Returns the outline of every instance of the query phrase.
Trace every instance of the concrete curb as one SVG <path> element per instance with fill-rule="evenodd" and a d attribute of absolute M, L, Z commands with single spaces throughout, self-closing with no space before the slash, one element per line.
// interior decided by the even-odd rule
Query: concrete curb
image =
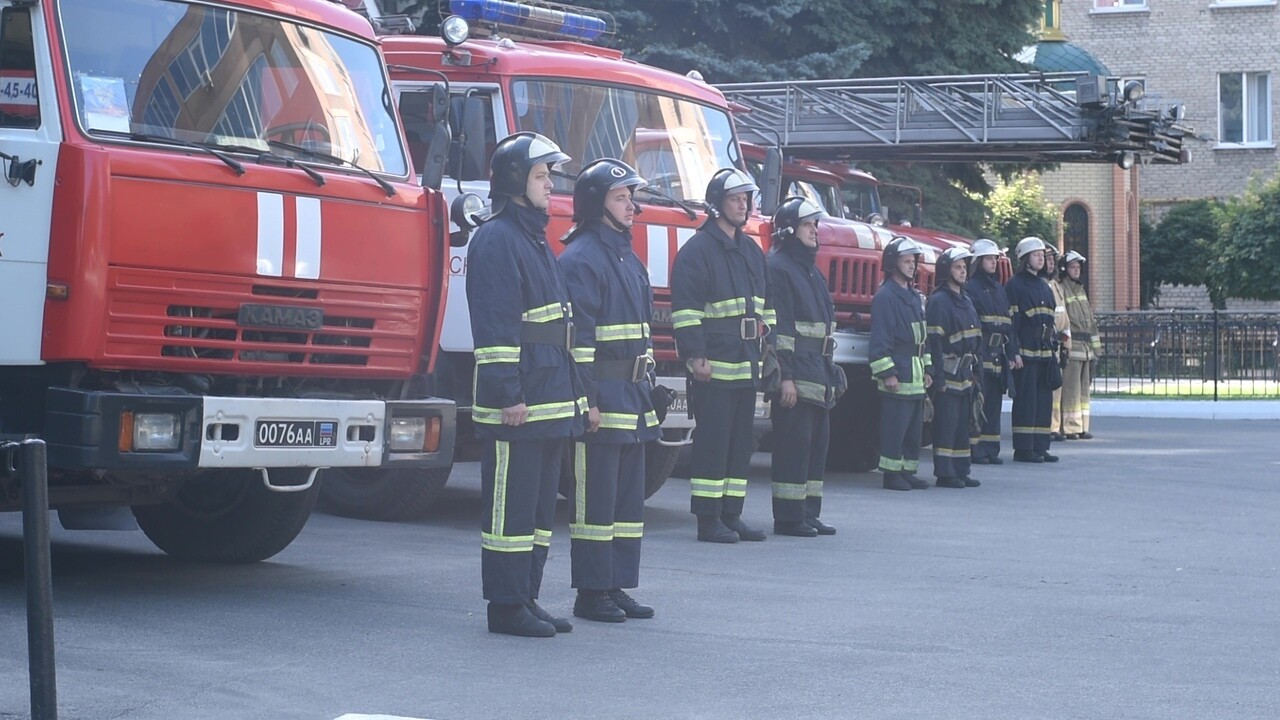
<path fill-rule="evenodd" d="M 1090 404 L 1090 414 L 1094 417 L 1118 417 L 1239 420 L 1280 420 L 1280 400 L 1228 400 L 1215 402 L 1210 400 L 1151 400 L 1101 399 L 1093 398 Z M 1005 397 L 1003 410 L 1010 412 L 1011 401 Z"/>

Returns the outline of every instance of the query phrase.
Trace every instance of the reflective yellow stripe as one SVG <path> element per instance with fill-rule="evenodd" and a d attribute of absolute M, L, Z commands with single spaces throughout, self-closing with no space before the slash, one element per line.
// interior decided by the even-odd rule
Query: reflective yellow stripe
<path fill-rule="evenodd" d="M 726 483 L 725 496 L 734 497 L 745 497 L 747 486 L 747 480 L 744 478 L 726 478 L 724 482 Z"/>
<path fill-rule="evenodd" d="M 964 329 L 952 334 L 949 338 L 949 341 L 954 344 L 957 343 L 966 338 L 980 338 L 982 334 L 981 330 L 978 328 L 972 328 L 968 329 Z"/>
<path fill-rule="evenodd" d="M 980 315 L 980 321 L 985 323 L 1001 325 L 1007 325 L 1012 323 L 1010 317 L 1003 315 Z"/>
<path fill-rule="evenodd" d="M 891 458 L 884 456 L 880 456 L 879 465 L 879 469 L 886 472 L 900 472 L 903 468 L 903 463 L 902 459 Z"/>
<path fill-rule="evenodd" d="M 615 527 L 612 525 L 602 525 L 576 524 L 570 524 L 570 535 L 571 539 L 579 540 L 602 541 L 606 542 L 614 540 L 615 534 Z"/>
<path fill-rule="evenodd" d="M 576 347 L 571 350 L 573 358 L 576 363 L 590 363 L 594 361 L 595 347 Z"/>
<path fill-rule="evenodd" d="M 795 351 L 795 337 L 787 335 L 777 335 L 775 339 L 775 343 L 777 351 Z"/>
<path fill-rule="evenodd" d="M 586 490 L 587 486 L 586 467 L 586 445 L 581 442 L 575 442 L 574 446 L 575 512 L 575 524 L 585 524 L 586 514 Z"/>
<path fill-rule="evenodd" d="M 873 374 L 879 374 L 894 367 L 894 362 L 892 357 L 884 357 L 872 361 L 870 366 Z"/>
<path fill-rule="evenodd" d="M 482 533 L 482 549 L 498 552 L 531 552 L 535 542 L 535 535 L 519 536 L 505 536 L 488 533 Z"/>
<path fill-rule="evenodd" d="M 915 321 L 910 324 L 914 340 L 917 345 L 924 342 L 926 338 L 926 330 L 924 321 Z"/>
<path fill-rule="evenodd" d="M 554 303 L 526 310 L 522 313 L 522 320 L 530 322 L 545 322 L 561 318 L 565 316 L 564 307 L 559 303 Z"/>
<path fill-rule="evenodd" d="M 943 330 L 942 326 L 938 325 L 929 325 L 926 329 L 927 334 L 931 336 L 939 336 L 943 335 Z"/>
<path fill-rule="evenodd" d="M 691 478 L 691 494 L 696 497 L 717 498 L 723 497 L 725 493 L 726 479 L 721 479 Z"/>
<path fill-rule="evenodd" d="M 821 384 L 803 380 L 795 380 L 798 398 L 807 399 L 821 403 L 825 403 L 827 399 L 827 386 Z"/>
<path fill-rule="evenodd" d="M 807 322 L 796 321 L 795 326 L 796 330 L 799 335 L 804 337 L 819 338 L 824 338 L 828 333 L 828 324 L 825 322 Z"/>
<path fill-rule="evenodd" d="M 801 501 L 805 499 L 807 494 L 807 488 L 805 483 L 799 483 L 771 482 L 772 497 L 776 499 L 783 500 Z"/>
<path fill-rule="evenodd" d="M 765 324 L 772 326 L 777 323 L 777 317 L 776 310 L 770 307 L 771 308 L 765 308 L 761 313 L 761 318 Z"/>
<path fill-rule="evenodd" d="M 1051 434 L 1049 427 L 1024 426 L 1013 426 L 1012 431 L 1019 434 Z"/>
<path fill-rule="evenodd" d="M 638 539 L 642 537 L 644 524 L 641 522 L 615 522 L 614 527 L 614 535 L 615 539 L 633 538 Z"/>
<path fill-rule="evenodd" d="M 739 297 L 706 304 L 704 308 L 705 313 L 705 317 L 714 318 L 740 316 L 746 314 L 746 300 Z"/>
<path fill-rule="evenodd" d="M 474 349 L 475 361 L 477 365 L 493 363 L 515 363 L 519 361 L 520 357 L 520 348 L 509 346 L 488 346 Z"/>
<path fill-rule="evenodd" d="M 628 324 L 598 325 L 595 329 L 595 338 L 597 342 L 606 342 L 643 339 L 649 337 L 649 323 L 626 323 Z"/>
<path fill-rule="evenodd" d="M 673 330 L 692 326 L 699 325 L 705 316 L 704 312 L 700 310 L 690 309 L 677 310 L 672 313 Z"/>
<path fill-rule="evenodd" d="M 1053 350 L 1045 350 L 1025 349 L 1025 348 L 1020 351 L 1022 356 L 1033 358 L 1039 358 L 1043 359 L 1054 358 L 1058 355 Z"/>
<path fill-rule="evenodd" d="M 970 388 L 973 384 L 971 380 L 955 381 L 949 379 L 945 381 L 945 388 L 949 390 L 964 391 Z"/>
<path fill-rule="evenodd" d="M 971 438 L 971 445 L 981 442 L 993 442 L 998 443 L 1001 439 L 999 435 L 979 435 Z"/>
<path fill-rule="evenodd" d="M 548 547 L 550 546 L 552 537 L 552 530 L 539 529 L 535 528 L 534 544 L 539 546 Z"/>
<path fill-rule="evenodd" d="M 750 361 L 738 362 L 728 362 L 713 360 L 709 360 L 712 378 L 727 381 L 748 380 L 752 379 L 752 369 Z"/>
<path fill-rule="evenodd" d="M 1038 316 L 1053 317 L 1056 311 L 1057 310 L 1053 308 L 1036 307 L 1028 309 L 1028 310 L 1023 314 L 1029 318 L 1033 318 Z"/>
<path fill-rule="evenodd" d="M 821 498 L 823 495 L 823 490 L 824 482 L 821 480 L 809 480 L 806 485 L 806 497 Z"/>
<path fill-rule="evenodd" d="M 507 489 L 507 479 L 509 468 L 510 450 L 509 443 L 505 441 L 495 441 L 495 472 L 493 506 L 490 526 L 494 536 L 503 536 L 505 529 L 505 509 Z"/>
<path fill-rule="evenodd" d="M 904 459 L 902 468 L 903 472 L 914 473 L 918 470 L 918 459 L 914 460 Z"/>
<path fill-rule="evenodd" d="M 970 457 L 970 451 L 968 448 L 960 449 L 953 449 L 940 447 L 935 444 L 934 453 L 937 456 L 949 458 L 966 458 Z"/>
<path fill-rule="evenodd" d="M 568 401 L 548 403 L 527 406 L 526 422 L 533 422 L 569 418 L 588 407 L 586 399 L 581 397 L 578 401 Z M 478 406 L 472 408 L 473 421 L 486 424 L 501 424 L 501 409 Z"/>

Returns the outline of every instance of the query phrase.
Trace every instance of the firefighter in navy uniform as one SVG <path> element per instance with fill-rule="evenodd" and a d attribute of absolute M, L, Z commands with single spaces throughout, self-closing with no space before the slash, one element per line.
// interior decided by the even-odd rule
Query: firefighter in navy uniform
<path fill-rule="evenodd" d="M 966 291 L 978 314 L 982 329 L 981 359 L 982 367 L 980 392 L 982 405 L 979 421 L 972 429 L 970 442 L 971 464 L 1004 464 L 1000 457 L 1002 401 L 1005 393 L 1012 388 L 1007 344 L 1011 333 L 1011 320 L 1008 297 L 998 278 L 998 263 L 1002 252 L 994 240 L 978 239 L 970 249 L 972 257 Z"/>
<path fill-rule="evenodd" d="M 726 167 L 714 173 L 705 192 L 709 218 L 676 255 L 671 278 L 673 332 L 679 356 L 690 372 L 688 398 L 696 420 L 692 446 L 691 511 L 697 516 L 699 541 L 722 543 L 765 540 L 766 534 L 745 524 L 741 518 L 753 445 L 753 424 L 756 390 L 760 375 L 761 341 L 773 320 L 773 310 L 768 303 L 766 262 L 762 250 L 741 231 L 752 209 L 752 197 L 759 189 L 743 171 Z"/>
<path fill-rule="evenodd" d="M 1039 275 L 1045 264 L 1045 243 L 1038 237 L 1026 237 L 1016 245 L 1017 270 L 1005 286 L 1012 318 L 1009 346 L 1014 386 L 1012 414 L 1014 461 L 1034 463 L 1055 462 L 1059 459 L 1049 453 L 1052 403 L 1052 381 L 1058 360 L 1054 295 L 1046 280 Z"/>
<path fill-rule="evenodd" d="M 767 257 L 771 303 L 778 320 L 770 335 L 782 371 L 779 392 L 770 396 L 774 444 L 772 474 L 774 534 L 805 537 L 835 534 L 836 529 L 819 520 L 829 436 L 829 412 L 847 387 L 844 373 L 833 361 L 835 316 L 828 285 L 815 265 L 818 242 L 818 222 L 825 215 L 821 208 L 801 197 L 786 198 L 774 214 L 774 247 Z"/>
<path fill-rule="evenodd" d="M 574 192 L 574 227 L 564 241 L 568 247 L 559 257 L 574 305 L 575 326 L 581 350 L 576 350 L 590 408 L 590 422 L 596 429 L 574 443 L 575 477 L 570 528 L 573 587 L 578 589 L 573 615 L 589 620 L 614 622 L 654 616 L 653 608 L 636 602 L 625 590 L 638 587 L 645 484 L 645 443 L 660 437 L 659 422 L 652 401 L 652 344 L 648 325 L 652 314 L 652 295 L 646 267 L 632 251 L 633 193 L 647 183 L 631 167 L 616 159 L 601 159 L 588 164 L 577 177 Z"/>
<path fill-rule="evenodd" d="M 882 268 L 885 280 L 873 299 L 869 349 L 870 367 L 880 393 L 880 468 L 885 489 L 898 490 L 927 489 L 928 483 L 916 477 L 921 440 L 925 394 L 933 379 L 928 373 L 930 358 L 925 351 L 926 327 L 922 295 L 912 286 L 918 261 L 925 251 L 910 238 L 896 236 L 886 246 L 882 254 Z"/>
<path fill-rule="evenodd" d="M 952 488 L 976 487 L 981 483 L 970 477 L 970 431 L 980 374 L 980 355 L 982 332 L 979 316 L 965 289 L 967 280 L 967 260 L 973 256 L 967 248 L 953 247 L 943 252 L 936 261 L 937 288 L 930 296 L 926 310 L 927 333 L 933 379 L 931 392 L 934 404 L 933 423 L 933 466 L 937 486 Z"/>
<path fill-rule="evenodd" d="M 482 497 L 482 579 L 490 632 L 546 638 L 573 629 L 568 620 L 553 617 L 536 604 L 551 536 L 561 462 L 569 439 L 584 433 L 588 412 L 587 398 L 573 356 L 572 311 L 567 286 L 545 237 L 551 191 L 551 168 L 570 158 L 544 136 L 526 132 L 507 137 L 498 144 L 491 159 L 491 194 L 495 215 L 477 230 L 469 248 L 467 293 L 476 362 L 473 419 L 478 437 L 485 442 L 481 465 Z"/>

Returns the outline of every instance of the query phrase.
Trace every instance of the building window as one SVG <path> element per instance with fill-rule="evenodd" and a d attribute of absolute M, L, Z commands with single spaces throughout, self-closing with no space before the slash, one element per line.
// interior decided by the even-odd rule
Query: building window
<path fill-rule="evenodd" d="M 1087 259 L 1090 255 L 1090 220 L 1088 208 L 1083 203 L 1075 202 L 1066 207 L 1063 217 L 1063 229 L 1064 242 L 1063 255 L 1072 251 L 1078 252 Z M 1081 282 L 1088 288 L 1088 278 L 1087 269 L 1089 264 L 1087 261 L 1082 265 Z"/>
<path fill-rule="evenodd" d="M 1272 139 L 1271 124 L 1270 73 L 1221 73 L 1219 77 L 1219 143 L 1239 145 L 1269 145 Z"/>
<path fill-rule="evenodd" d="M 1094 0 L 1094 9 L 1098 11 L 1114 11 L 1137 10 L 1145 10 L 1147 7 L 1147 0 Z"/>

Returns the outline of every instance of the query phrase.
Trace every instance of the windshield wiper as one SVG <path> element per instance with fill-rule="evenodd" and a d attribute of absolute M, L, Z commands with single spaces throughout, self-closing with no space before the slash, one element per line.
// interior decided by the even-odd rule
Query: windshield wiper
<path fill-rule="evenodd" d="M 183 147 L 198 150 L 214 156 L 225 164 L 235 172 L 237 176 L 243 176 L 246 171 L 241 163 L 218 149 L 214 144 L 190 142 L 162 135 L 101 129 L 90 129 L 90 134 L 104 134 L 124 137 L 135 141 Z"/>
<path fill-rule="evenodd" d="M 241 152 L 254 155 L 259 164 L 296 168 L 302 171 L 319 186 L 323 187 L 326 183 L 325 178 L 315 170 L 290 158 L 286 157 L 248 145 L 216 144 L 218 149 L 234 152 Z"/>
<path fill-rule="evenodd" d="M 696 220 L 698 216 L 693 206 L 649 186 L 637 188 L 637 192 L 644 192 L 658 199 L 666 201 L 663 203 L 653 203 L 655 204 L 666 205 L 672 207 L 678 207 L 684 210 L 687 214 L 690 220 Z"/>
<path fill-rule="evenodd" d="M 331 163 L 340 166 L 347 166 L 357 169 L 379 184 L 389 198 L 396 195 L 395 187 L 368 169 L 354 162 L 329 154 L 314 150 L 298 145 L 282 141 L 269 139 L 265 141 L 271 146 L 285 149 Z"/>

